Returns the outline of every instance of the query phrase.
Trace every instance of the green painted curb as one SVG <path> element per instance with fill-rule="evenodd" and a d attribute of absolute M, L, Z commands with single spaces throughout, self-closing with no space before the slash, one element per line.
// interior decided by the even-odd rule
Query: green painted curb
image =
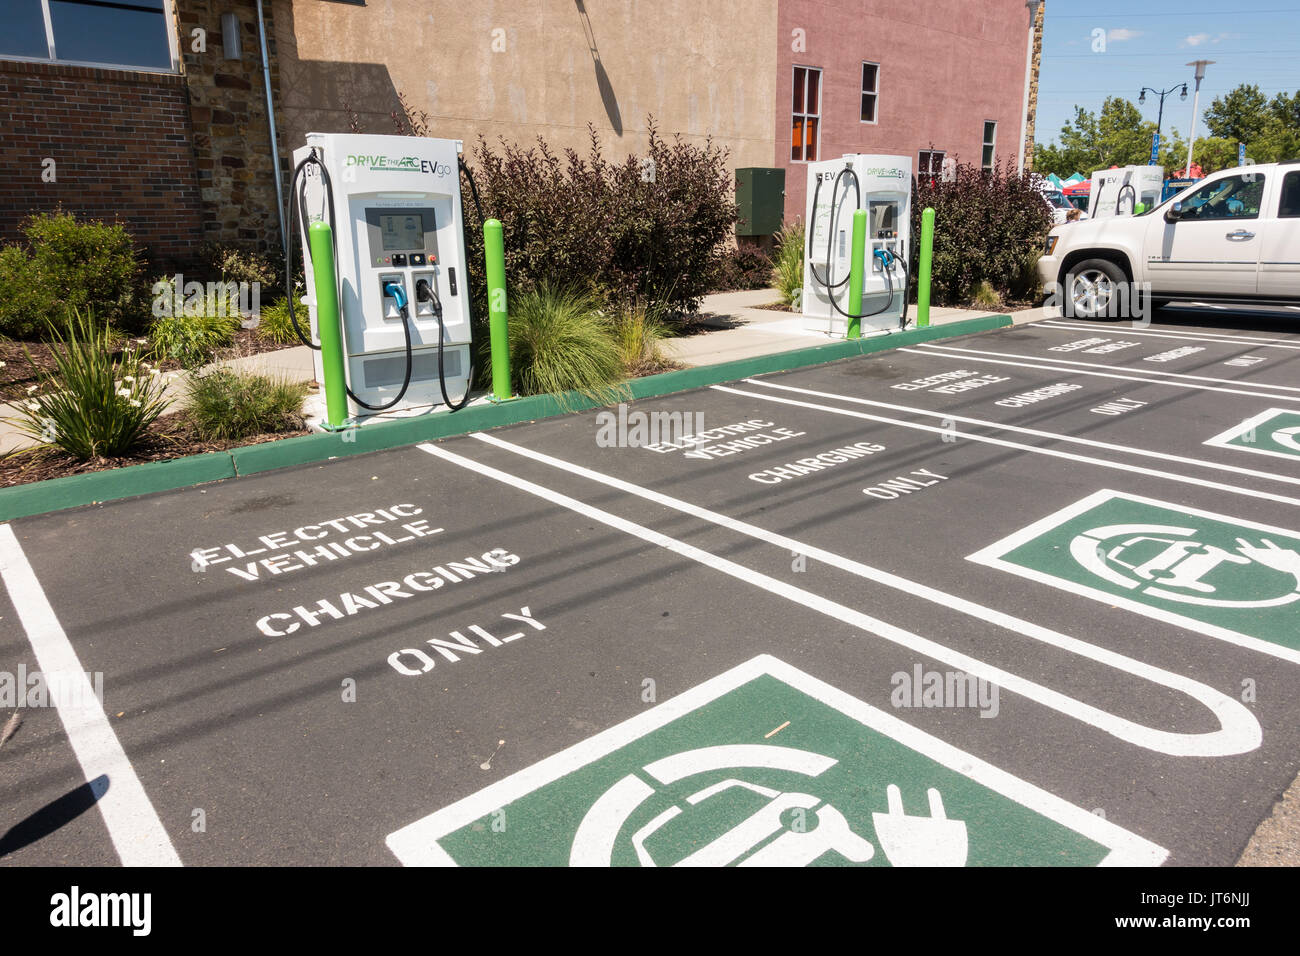
<path fill-rule="evenodd" d="M 181 488 L 236 476 L 229 452 L 212 452 L 169 460 L 47 480 L 0 490 L 0 521 L 96 503 Z"/>
<path fill-rule="evenodd" d="M 216 480 L 377 451 L 601 407 L 604 403 L 573 392 L 558 396 L 529 396 L 506 403 L 469 407 L 453 415 L 440 414 L 374 424 L 353 430 L 314 434 L 211 453 L 50 480 L 0 490 L 0 521 L 184 487 Z M 765 374 L 792 370 L 933 340 L 1005 328 L 1013 324 L 1010 315 L 995 315 L 930 327 L 658 374 L 629 381 L 624 390 L 627 399 L 644 399 Z"/>

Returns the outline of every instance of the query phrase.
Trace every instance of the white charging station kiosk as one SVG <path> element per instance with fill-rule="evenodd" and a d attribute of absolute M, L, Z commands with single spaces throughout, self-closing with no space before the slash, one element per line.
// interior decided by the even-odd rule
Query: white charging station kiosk
<path fill-rule="evenodd" d="M 1163 192 L 1164 182 L 1164 168 L 1159 166 L 1144 166 L 1134 165 L 1096 171 L 1092 177 L 1089 198 L 1089 217 L 1093 219 L 1133 215 L 1137 204 L 1143 204 L 1149 209 L 1160 203 Z"/>
<path fill-rule="evenodd" d="M 840 337 L 846 335 L 853 217 L 857 208 L 867 211 L 867 236 L 861 326 L 862 331 L 896 329 L 901 322 L 907 290 L 910 241 L 912 182 L 911 157 L 873 154 L 846 154 L 839 159 L 809 163 L 806 201 L 804 275 L 802 310 L 804 328 Z"/>
<path fill-rule="evenodd" d="M 462 141 L 402 136 L 308 133 L 306 146 L 294 152 L 295 167 L 316 150 L 328 177 L 329 189 L 315 164 L 304 166 L 304 184 L 292 201 L 301 203 L 302 243 L 312 341 L 319 341 L 316 300 L 306 226 L 323 218 L 333 224 L 346 374 L 350 391 L 348 409 L 353 418 L 372 414 L 355 400 L 378 406 L 391 401 L 401 390 L 407 367 L 406 322 L 411 336 L 411 374 L 406 393 L 391 411 L 410 415 L 443 403 L 443 387 L 454 397 L 465 393 L 470 365 L 470 309 L 466 270 L 458 160 Z M 317 381 L 325 381 L 320 351 L 315 352 Z M 439 306 L 442 326 L 442 382 L 439 370 Z M 391 294 L 394 284 L 402 290 L 402 297 Z"/>

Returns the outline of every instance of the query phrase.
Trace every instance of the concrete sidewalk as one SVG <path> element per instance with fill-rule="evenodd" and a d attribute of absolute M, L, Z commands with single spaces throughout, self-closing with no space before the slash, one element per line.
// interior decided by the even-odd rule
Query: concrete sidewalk
<path fill-rule="evenodd" d="M 710 331 L 666 340 L 660 348 L 665 356 L 686 366 L 693 367 L 805 348 L 838 340 L 825 333 L 805 330 L 801 315 L 763 307 L 780 302 L 780 295 L 774 288 L 712 294 L 704 298 L 700 311 L 707 317 L 698 325 Z M 931 307 L 931 325 L 939 325 L 990 314 L 990 310 L 971 310 L 941 307 Z M 1017 324 L 1041 319 L 1041 309 L 1012 314 Z M 917 308 L 913 302 L 909 307 L 909 323 L 914 323 Z"/>

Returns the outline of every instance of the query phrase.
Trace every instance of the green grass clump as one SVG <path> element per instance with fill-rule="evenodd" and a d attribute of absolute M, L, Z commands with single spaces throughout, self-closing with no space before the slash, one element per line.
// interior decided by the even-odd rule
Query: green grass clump
<path fill-rule="evenodd" d="M 669 325 L 662 316 L 662 310 L 641 301 L 616 307 L 610 316 L 611 327 L 625 373 L 630 376 L 642 375 L 661 369 L 666 363 L 659 345 L 662 340 L 671 336 Z"/>
<path fill-rule="evenodd" d="M 218 294 L 183 296 L 169 280 L 163 279 L 153 285 L 154 315 L 147 332 L 152 354 L 157 361 L 175 360 L 188 369 L 196 368 L 211 361 L 218 350 L 232 345 L 242 320 L 237 302 Z"/>
<path fill-rule="evenodd" d="M 290 317 L 288 299 L 281 298 L 275 302 L 260 309 L 256 334 L 259 338 L 281 345 L 297 345 L 302 343 Z M 310 321 L 307 306 L 295 305 L 293 317 L 304 336 L 310 336 Z"/>
<path fill-rule="evenodd" d="M 55 365 L 54 371 L 40 371 L 40 381 L 20 404 L 15 426 L 38 440 L 41 445 L 57 447 L 80 460 L 125 455 L 144 438 L 148 428 L 166 408 L 164 377 L 144 363 L 132 348 L 118 353 L 108 325 L 98 327 L 91 316 L 74 311 L 63 329 L 51 323 L 50 338 Z"/>
<path fill-rule="evenodd" d="M 777 234 L 777 251 L 773 267 L 773 283 L 779 291 L 783 304 L 795 308 L 799 308 L 804 275 L 804 254 L 805 230 L 802 221 L 791 224 L 786 224 Z"/>
<path fill-rule="evenodd" d="M 554 394 L 575 390 L 603 403 L 613 403 L 621 397 L 624 368 L 619 346 L 610 323 L 601 313 L 599 300 L 594 294 L 570 288 L 557 288 L 545 283 L 536 289 L 522 294 L 510 302 L 509 343 L 516 386 L 520 394 Z"/>
<path fill-rule="evenodd" d="M 308 383 L 291 381 L 220 367 L 191 377 L 185 415 L 201 439 L 207 441 L 237 440 L 254 435 L 296 430 L 303 427 L 302 404 L 308 390 Z"/>

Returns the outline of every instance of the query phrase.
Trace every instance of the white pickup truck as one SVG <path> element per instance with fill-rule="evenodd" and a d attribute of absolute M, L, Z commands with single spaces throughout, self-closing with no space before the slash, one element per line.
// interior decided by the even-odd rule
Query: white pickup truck
<path fill-rule="evenodd" d="M 1058 306 L 1064 315 L 1077 318 L 1136 317 L 1175 299 L 1217 302 L 1300 305 L 1300 161 L 1239 167 L 1215 173 L 1157 206 L 1136 215 L 1069 223 L 1052 228 L 1038 266 L 1048 306 Z"/>

